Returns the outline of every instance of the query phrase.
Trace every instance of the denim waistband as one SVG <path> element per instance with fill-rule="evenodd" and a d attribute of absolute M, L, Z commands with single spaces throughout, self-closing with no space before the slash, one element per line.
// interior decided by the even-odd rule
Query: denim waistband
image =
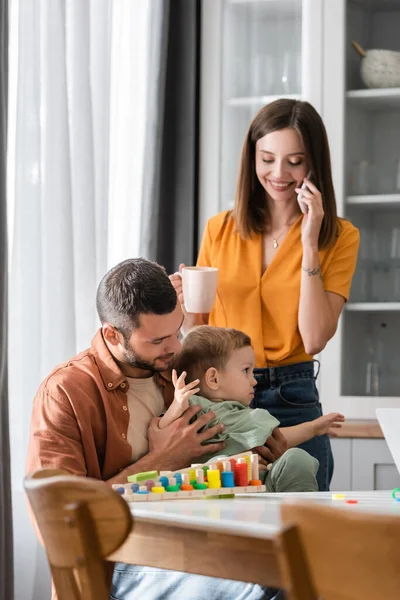
<path fill-rule="evenodd" d="M 269 386 L 283 383 L 292 380 L 313 377 L 316 379 L 319 373 L 320 364 L 318 360 L 314 359 L 315 360 L 290 364 L 276 367 L 258 368 L 254 368 L 254 376 L 256 379 L 258 384 Z M 317 363 L 317 372 L 314 374 L 314 363 Z"/>

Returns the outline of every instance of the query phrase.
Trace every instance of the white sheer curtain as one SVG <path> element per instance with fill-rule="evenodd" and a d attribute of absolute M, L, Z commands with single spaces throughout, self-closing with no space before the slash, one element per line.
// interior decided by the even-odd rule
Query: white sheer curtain
<path fill-rule="evenodd" d="M 149 56 L 148 50 L 150 43 L 150 11 L 153 0 L 112 0 L 113 4 L 111 82 L 110 97 L 111 104 L 109 205 L 108 268 L 130 256 L 138 256 L 140 251 L 140 231 L 142 216 L 142 205 L 141 201 L 146 158 L 144 151 L 145 142 Z"/>
<path fill-rule="evenodd" d="M 36 541 L 26 513 L 22 487 L 32 400 L 39 384 L 55 365 L 88 346 L 97 326 L 95 295 L 97 283 L 110 265 L 138 253 L 144 159 L 144 134 L 150 0 L 10 0 L 10 89 L 8 178 L 10 247 L 9 346 L 11 447 L 15 553 L 16 600 L 41 600 L 49 595 L 49 578 L 43 554 Z"/>

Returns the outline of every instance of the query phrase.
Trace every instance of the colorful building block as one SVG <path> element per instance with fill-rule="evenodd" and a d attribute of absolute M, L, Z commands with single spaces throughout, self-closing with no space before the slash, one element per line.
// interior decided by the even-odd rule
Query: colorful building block
<path fill-rule="evenodd" d="M 132 493 L 129 487 L 126 487 L 126 493 L 122 497 L 128 502 L 149 502 L 165 500 L 194 499 L 210 499 L 233 498 L 236 494 L 265 492 L 267 488 L 263 485 L 259 486 L 249 486 L 251 485 L 242 487 L 222 488 L 217 489 L 213 488 L 203 489 L 194 489 L 190 491 L 185 491 L 157 493 L 149 492 L 145 491 L 136 493 Z"/>
<path fill-rule="evenodd" d="M 128 482 L 133 483 L 135 483 L 145 481 L 151 479 L 158 479 L 159 475 L 158 471 L 152 471 L 148 472 L 139 473 L 132 475 L 128 476 Z"/>
<path fill-rule="evenodd" d="M 265 492 L 266 488 L 259 479 L 258 462 L 258 455 L 253 455 L 250 451 L 231 457 L 219 457 L 204 465 L 197 464 L 175 472 L 169 471 L 158 472 L 154 471 L 136 474 L 128 477 L 128 484 L 116 484 L 112 486 L 127 502 L 169 500 L 194 498 L 211 499 L 233 498 L 236 493 L 244 493 Z"/>

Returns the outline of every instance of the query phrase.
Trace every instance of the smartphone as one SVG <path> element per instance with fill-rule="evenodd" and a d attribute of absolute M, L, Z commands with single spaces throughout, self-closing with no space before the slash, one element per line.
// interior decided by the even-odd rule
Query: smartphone
<path fill-rule="evenodd" d="M 307 204 L 301 201 L 301 193 L 299 193 L 297 197 L 297 200 L 299 204 L 300 209 L 303 214 L 307 214 L 308 210 L 308 208 Z M 308 189 L 305 183 L 303 183 L 301 187 L 301 189 Z M 309 171 L 307 175 L 307 179 L 310 179 L 311 175 L 311 171 Z"/>

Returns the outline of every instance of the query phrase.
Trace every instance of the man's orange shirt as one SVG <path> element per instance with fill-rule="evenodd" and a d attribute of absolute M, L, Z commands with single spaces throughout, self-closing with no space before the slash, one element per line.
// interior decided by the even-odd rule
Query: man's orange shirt
<path fill-rule="evenodd" d="M 237 232 L 233 217 L 226 211 L 209 220 L 203 238 L 197 262 L 198 266 L 210 266 L 219 268 L 217 298 L 209 319 L 211 325 L 237 328 L 250 336 L 255 353 L 257 367 L 275 366 L 311 360 L 304 347 L 298 326 L 298 317 L 300 294 L 302 254 L 301 229 L 302 216 L 291 227 L 266 271 L 262 274 L 262 234 L 254 235 L 251 239 L 243 240 Z M 341 295 L 347 301 L 356 264 L 359 242 L 359 231 L 348 221 L 338 218 L 339 234 L 335 243 L 332 247 L 319 253 L 324 290 Z"/>
<path fill-rule="evenodd" d="M 136 415 L 129 415 L 128 400 L 127 394 L 129 387 L 127 379 L 108 350 L 103 338 L 101 328 L 92 341 L 91 348 L 55 368 L 40 386 L 33 403 L 26 469 L 26 473 L 31 473 L 40 468 L 58 468 L 75 475 L 86 476 L 107 481 L 132 463 L 132 448 L 128 440 L 128 429 L 130 418 L 134 419 Z M 171 403 L 174 391 L 169 372 L 156 374 L 156 380 L 162 391 L 166 407 Z"/>

